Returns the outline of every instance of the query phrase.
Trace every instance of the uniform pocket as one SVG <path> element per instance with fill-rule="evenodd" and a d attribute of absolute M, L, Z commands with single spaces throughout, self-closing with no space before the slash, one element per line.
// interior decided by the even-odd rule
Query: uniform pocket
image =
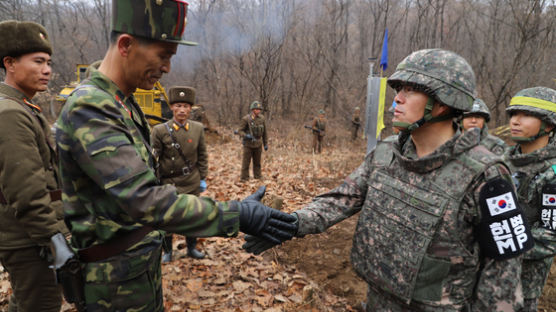
<path fill-rule="evenodd" d="M 448 275 L 451 265 L 449 261 L 433 258 L 427 255 L 425 255 L 422 260 L 421 267 L 417 276 L 417 280 L 415 286 L 415 290 L 412 298 L 419 301 L 441 301 L 443 282 Z"/>

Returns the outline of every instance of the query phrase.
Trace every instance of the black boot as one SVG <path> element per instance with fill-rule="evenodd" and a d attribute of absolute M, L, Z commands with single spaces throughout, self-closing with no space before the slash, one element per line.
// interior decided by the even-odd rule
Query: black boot
<path fill-rule="evenodd" d="M 197 239 L 194 237 L 188 237 L 186 238 L 187 246 L 187 255 L 195 259 L 203 259 L 205 256 L 205 254 L 195 249 L 197 243 Z"/>
<path fill-rule="evenodd" d="M 172 245 L 173 237 L 171 234 L 164 237 L 163 246 L 163 253 L 161 262 L 163 263 L 167 263 L 172 261 Z"/>

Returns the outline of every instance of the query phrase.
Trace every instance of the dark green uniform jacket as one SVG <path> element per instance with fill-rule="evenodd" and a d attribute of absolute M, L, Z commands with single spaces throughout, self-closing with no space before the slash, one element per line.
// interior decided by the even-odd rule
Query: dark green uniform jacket
<path fill-rule="evenodd" d="M 257 148 L 268 144 L 267 139 L 267 129 L 264 116 L 260 114 L 255 118 L 253 118 L 251 113 L 246 115 L 241 119 L 239 129 L 239 133 L 243 138 L 246 134 L 250 134 L 256 140 L 244 140 L 244 146 L 251 148 Z"/>
<path fill-rule="evenodd" d="M 233 236 L 239 231 L 238 210 L 234 204 L 219 203 L 207 198 L 200 198 L 190 195 L 178 195 L 173 185 L 160 185 L 155 175 L 152 153 L 150 146 L 150 130 L 147 122 L 133 95 L 126 97 L 111 80 L 97 70 L 92 68 L 90 78 L 81 85 L 70 95 L 58 120 L 56 135 L 60 158 L 60 165 L 64 196 L 65 219 L 72 234 L 71 244 L 78 249 L 104 243 L 146 225 L 169 232 L 198 237 L 213 236 Z M 160 247 L 162 234 L 154 230 L 144 237 L 142 241 L 126 250 L 122 257 L 131 260 L 140 254 Z M 89 265 L 86 274 L 96 271 L 96 275 L 88 276 L 87 281 L 111 281 L 132 268 L 119 272 L 99 263 L 97 268 Z M 118 267 L 125 267 L 127 261 L 116 261 Z M 143 266 L 149 261 L 143 257 Z"/>
<path fill-rule="evenodd" d="M 38 109 L 26 104 L 24 100 L 31 103 L 21 92 L 1 82 L 0 87 L 0 189 L 7 201 L 7 205 L 0 204 L 0 249 L 4 250 L 49 244 L 50 237 L 58 232 L 67 232 L 63 220 L 62 204 L 60 200 L 53 201 L 49 192 L 59 189 L 57 179 L 57 167 L 52 143 L 47 141 L 50 137 L 50 128 L 46 120 Z"/>
<path fill-rule="evenodd" d="M 163 124 L 156 125 L 153 129 L 152 134 L 152 146 L 158 161 L 158 171 L 162 184 L 173 184 L 178 189 L 178 193 L 182 193 L 193 194 L 198 192 L 200 181 L 206 178 L 208 170 L 208 155 L 205 143 L 204 134 L 204 128 L 201 123 L 189 120 L 183 126 L 173 120 L 171 120 Z M 186 163 L 176 148 L 168 130 L 166 125 L 170 128 L 183 155 L 190 163 Z M 183 172 L 188 172 L 188 169 L 192 169 L 189 174 L 184 175 Z"/>

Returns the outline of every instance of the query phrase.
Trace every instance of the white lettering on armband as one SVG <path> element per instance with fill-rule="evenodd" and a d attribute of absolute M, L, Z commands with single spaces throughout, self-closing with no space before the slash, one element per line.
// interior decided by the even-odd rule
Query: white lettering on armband
<path fill-rule="evenodd" d="M 555 209 L 546 208 L 541 210 L 541 218 L 542 226 L 548 229 L 555 230 L 556 230 L 556 209 Z"/>
<path fill-rule="evenodd" d="M 501 222 L 493 222 L 490 226 L 490 230 L 497 247 L 500 255 L 504 255 L 506 251 L 515 252 L 524 249 L 524 244 L 529 240 L 521 214 L 508 218 L 500 221 Z"/>

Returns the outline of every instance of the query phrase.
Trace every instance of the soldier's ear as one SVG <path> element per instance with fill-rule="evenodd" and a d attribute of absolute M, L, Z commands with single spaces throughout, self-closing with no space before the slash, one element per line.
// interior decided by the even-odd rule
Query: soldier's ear
<path fill-rule="evenodd" d="M 133 45 L 135 39 L 131 35 L 127 34 L 122 34 L 118 37 L 117 42 L 117 47 L 119 52 L 122 57 L 127 57 L 129 54 L 130 49 Z"/>
<path fill-rule="evenodd" d="M 6 73 L 15 71 L 14 70 L 14 65 L 17 59 L 11 56 L 6 56 L 1 60 L 4 66 Z"/>

